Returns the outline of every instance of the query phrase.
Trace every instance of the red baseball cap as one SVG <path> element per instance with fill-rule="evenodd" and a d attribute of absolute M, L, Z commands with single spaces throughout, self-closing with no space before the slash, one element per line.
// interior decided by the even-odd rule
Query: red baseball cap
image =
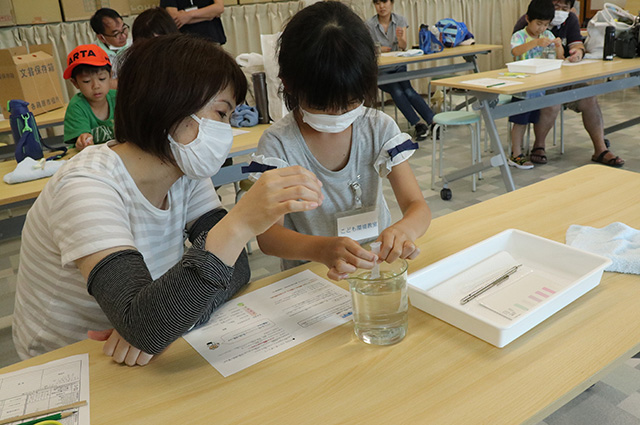
<path fill-rule="evenodd" d="M 88 44 L 86 45 L 81 45 L 72 50 L 67 57 L 67 67 L 65 70 L 63 75 L 64 79 L 70 79 L 74 68 L 79 65 L 88 65 L 100 67 L 101 66 L 112 65 L 107 54 L 102 48 L 94 44 Z"/>

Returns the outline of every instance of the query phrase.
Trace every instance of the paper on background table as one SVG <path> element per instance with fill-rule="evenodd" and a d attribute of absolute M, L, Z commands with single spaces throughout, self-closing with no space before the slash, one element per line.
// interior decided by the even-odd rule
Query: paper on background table
<path fill-rule="evenodd" d="M 491 78 L 481 78 L 477 79 L 463 81 L 460 83 L 466 84 L 484 87 L 488 87 L 499 83 L 499 87 L 504 87 L 514 85 L 523 84 L 522 82 L 518 82 L 510 80 L 499 79 Z"/>
<path fill-rule="evenodd" d="M 250 132 L 246 130 L 242 130 L 238 128 L 233 127 L 235 128 L 232 128 L 232 132 L 233 136 L 237 136 L 243 134 L 249 133 Z"/>
<path fill-rule="evenodd" d="M 86 399 L 88 405 L 78 408 L 78 413 L 59 421 L 64 425 L 90 425 L 89 358 L 88 354 L 81 354 L 50 362 L 45 364 L 24 369 L 18 371 L 0 375 L 0 419 L 5 419 L 66 405 Z"/>
<path fill-rule="evenodd" d="M 229 301 L 214 313 L 207 324 L 185 335 L 184 339 L 217 370 L 225 377 L 240 371 L 351 320 L 352 312 L 350 293 L 310 271 L 306 270 L 299 273 L 247 294 Z"/>
<path fill-rule="evenodd" d="M 599 62 L 603 62 L 601 60 L 589 59 L 585 59 L 577 62 L 570 62 L 567 60 L 565 60 L 562 64 L 562 66 L 574 66 L 587 64 Z"/>

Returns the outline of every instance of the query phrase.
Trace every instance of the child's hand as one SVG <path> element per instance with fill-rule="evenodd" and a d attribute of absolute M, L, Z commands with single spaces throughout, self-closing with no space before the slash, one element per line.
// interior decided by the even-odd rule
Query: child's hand
<path fill-rule="evenodd" d="M 396 27 L 396 37 L 400 39 L 404 38 L 405 30 L 406 29 L 402 27 L 398 27 L 397 29 Z"/>
<path fill-rule="evenodd" d="M 552 40 L 548 38 L 542 37 L 541 37 L 537 39 L 537 45 L 541 47 L 546 47 L 553 43 L 554 43 L 555 40 Z"/>
<path fill-rule="evenodd" d="M 93 145 L 93 136 L 89 133 L 82 133 L 76 140 L 76 149 L 79 151 L 83 150 L 86 146 Z"/>
<path fill-rule="evenodd" d="M 103 353 L 108 356 L 113 358 L 114 361 L 118 363 L 124 363 L 130 366 L 138 365 L 143 366 L 147 364 L 153 356 L 142 351 L 132 346 L 119 335 L 118 332 L 113 329 L 101 331 L 88 331 L 88 337 L 93 340 L 100 341 L 106 341 L 103 347 Z"/>
<path fill-rule="evenodd" d="M 360 246 L 356 241 L 346 237 L 330 237 L 326 239 L 325 245 L 321 250 L 322 257 L 321 262 L 326 265 L 330 269 L 327 275 L 330 279 L 337 280 L 345 279 L 349 274 L 355 272 L 357 268 L 372 269 L 376 263 L 377 257 L 376 255 Z"/>
<path fill-rule="evenodd" d="M 399 258 L 406 259 L 414 259 L 420 252 L 419 248 L 417 248 L 413 241 L 406 233 L 396 226 L 390 226 L 382 232 L 377 240 L 382 242 L 380 250 L 380 260 L 391 263 Z"/>

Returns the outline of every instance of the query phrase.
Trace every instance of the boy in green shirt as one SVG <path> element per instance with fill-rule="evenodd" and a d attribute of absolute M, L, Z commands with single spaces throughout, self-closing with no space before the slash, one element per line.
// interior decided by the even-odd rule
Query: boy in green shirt
<path fill-rule="evenodd" d="M 111 70 L 111 64 L 108 56 L 100 47 L 91 44 L 77 46 L 67 57 L 67 67 L 64 73 L 64 79 L 70 79 L 72 83 L 80 92 L 71 99 L 67 108 L 64 121 L 64 137 L 65 143 L 72 144 L 80 151 L 89 145 L 103 143 L 114 138 L 114 112 L 116 96 L 116 90 L 110 90 Z"/>

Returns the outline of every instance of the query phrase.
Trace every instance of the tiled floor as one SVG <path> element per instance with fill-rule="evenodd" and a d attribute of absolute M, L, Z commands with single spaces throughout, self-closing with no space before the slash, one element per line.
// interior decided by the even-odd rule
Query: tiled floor
<path fill-rule="evenodd" d="M 604 379 L 547 418 L 540 425 L 640 425 L 640 359 L 635 357 L 616 369 Z M 499 170 L 487 170 L 475 193 L 471 191 L 471 180 L 467 178 L 452 183 L 453 200 L 447 201 L 440 200 L 439 189 L 435 191 L 430 190 L 431 156 L 431 145 L 427 140 L 410 160 L 426 200 L 436 217 L 505 193 L 505 189 Z M 559 146 L 552 146 L 551 134 L 547 141 L 549 163 L 530 170 L 511 170 L 517 187 L 525 186 L 583 165 L 591 163 L 592 146 L 578 114 L 567 110 L 565 114 L 565 153 L 561 155 Z M 19 239 L 0 244 L 0 317 L 11 314 L 16 273 L 19 255 Z M 626 119 L 636 116 L 640 102 L 640 90 L 636 88 L 599 97 L 606 125 L 610 126 Z M 468 129 L 450 128 L 445 134 L 445 173 L 470 163 Z M 625 169 L 640 172 L 640 139 L 637 126 L 609 135 L 612 145 L 611 150 L 626 160 Z M 254 242 L 253 253 L 250 257 L 253 279 L 257 279 L 279 271 L 279 260 L 261 253 Z M 9 331 L 1 329 L 2 323 L 0 318 L 0 367 L 18 360 L 13 349 Z M 233 187 L 222 187 L 220 193 L 226 206 L 231 207 L 234 200 Z M 391 190 L 388 184 L 385 188 L 385 194 L 395 219 L 400 215 Z M 506 142 L 506 120 L 500 120 L 497 125 L 502 137 Z M 406 128 L 406 121 L 400 121 L 401 128 Z M 7 211 L 0 211 L 0 218 L 6 216 Z M 391 108 L 387 106 L 387 112 L 392 114 Z"/>

